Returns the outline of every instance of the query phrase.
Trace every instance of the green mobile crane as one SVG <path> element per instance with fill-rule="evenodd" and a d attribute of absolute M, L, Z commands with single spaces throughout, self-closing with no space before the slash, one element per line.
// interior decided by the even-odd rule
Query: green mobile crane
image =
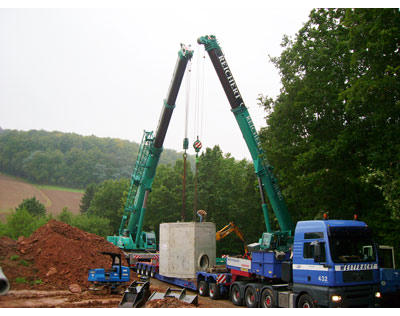
<path fill-rule="evenodd" d="M 131 181 L 127 199 L 125 204 L 124 211 L 118 233 L 118 236 L 108 236 L 107 240 L 117 246 L 127 251 L 156 251 L 156 237 L 154 232 L 143 232 L 142 228 L 148 196 L 151 189 L 160 157 L 163 150 L 163 145 L 165 137 L 174 108 L 176 100 L 188 62 L 190 61 L 193 55 L 193 51 L 181 45 L 172 80 L 163 107 L 155 135 L 151 132 L 144 131 L 143 136 L 135 166 L 131 177 Z"/>
<path fill-rule="evenodd" d="M 243 100 L 224 55 L 214 35 L 208 35 L 199 38 L 198 43 L 204 45 L 205 49 L 208 53 L 230 104 L 233 113 L 238 124 L 251 155 L 258 181 L 262 204 L 262 208 L 265 220 L 267 233 L 266 231 L 260 240 L 260 245 L 261 249 L 267 249 L 272 248 L 286 251 L 292 242 L 292 235 L 294 230 L 294 226 L 283 197 L 278 185 L 277 180 L 274 176 L 272 171 L 273 167 L 269 164 L 266 156 L 263 150 L 255 127 Z M 272 208 L 282 231 L 272 231 L 268 214 L 268 210 L 264 194 L 264 190 L 266 191 Z"/>

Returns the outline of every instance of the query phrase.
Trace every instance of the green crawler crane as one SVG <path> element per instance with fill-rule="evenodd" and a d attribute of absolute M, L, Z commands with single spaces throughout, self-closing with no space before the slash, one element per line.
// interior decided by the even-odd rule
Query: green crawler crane
<path fill-rule="evenodd" d="M 173 111 L 175 107 L 176 100 L 188 62 L 190 61 L 193 55 L 193 51 L 188 49 L 183 45 L 181 45 L 172 80 L 163 107 L 161 115 L 155 135 L 151 132 L 144 132 L 134 170 L 131 177 L 131 181 L 127 199 L 124 209 L 123 215 L 119 229 L 119 236 L 108 236 L 107 240 L 124 250 L 128 252 L 137 251 L 156 251 L 156 237 L 154 232 L 143 232 L 142 228 L 148 196 L 151 190 L 156 171 L 163 148 L 163 144 Z"/>

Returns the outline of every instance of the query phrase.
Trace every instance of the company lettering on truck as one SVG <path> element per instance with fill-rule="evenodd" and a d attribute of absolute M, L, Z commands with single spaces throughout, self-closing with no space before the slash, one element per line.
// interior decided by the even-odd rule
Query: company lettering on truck
<path fill-rule="evenodd" d="M 351 265 L 344 265 L 340 266 L 336 265 L 335 268 L 336 271 L 354 271 L 367 270 L 371 270 L 378 269 L 378 264 L 353 264 Z"/>
<path fill-rule="evenodd" d="M 336 265 L 335 267 L 335 271 L 352 271 L 371 270 L 378 269 L 378 264 L 353 264 L 349 265 Z M 298 270 L 302 270 L 321 271 L 326 271 L 330 270 L 328 268 L 321 265 L 300 264 L 295 264 L 294 266 L 293 264 L 293 269 Z"/>

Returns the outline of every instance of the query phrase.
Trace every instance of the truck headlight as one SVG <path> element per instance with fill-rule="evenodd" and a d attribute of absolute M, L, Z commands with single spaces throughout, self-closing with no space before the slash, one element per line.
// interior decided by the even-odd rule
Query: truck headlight
<path fill-rule="evenodd" d="M 381 298 L 381 293 L 380 292 L 376 292 L 375 295 L 376 298 Z"/>
<path fill-rule="evenodd" d="M 341 296 L 337 295 L 333 295 L 331 298 L 332 302 L 338 303 L 339 302 L 342 300 Z"/>

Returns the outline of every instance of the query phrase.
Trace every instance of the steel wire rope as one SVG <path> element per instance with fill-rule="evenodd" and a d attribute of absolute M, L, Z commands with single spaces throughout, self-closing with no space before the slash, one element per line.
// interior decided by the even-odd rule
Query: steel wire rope
<path fill-rule="evenodd" d="M 181 219 L 183 223 L 185 221 L 186 205 L 186 166 L 187 154 L 186 150 L 188 149 L 188 119 L 189 115 L 190 93 L 191 71 L 191 61 L 189 61 L 188 66 L 186 70 L 186 77 L 185 86 L 186 92 L 185 117 L 184 138 L 183 147 L 184 151 L 183 158 L 183 177 L 182 198 L 182 202 Z"/>
<path fill-rule="evenodd" d="M 194 134 L 196 139 L 193 145 L 196 152 L 195 170 L 194 181 L 194 192 L 193 215 L 193 219 L 195 222 L 198 206 L 198 154 L 202 146 L 199 138 L 203 137 L 202 136 L 202 121 L 204 116 L 204 112 L 202 108 L 202 104 L 204 97 L 204 69 L 205 51 L 203 47 L 198 44 L 199 50 L 198 48 L 199 54 L 197 54 L 196 81 L 195 104 L 194 127 Z M 201 60 L 203 60 L 203 65 L 201 68 Z"/>

